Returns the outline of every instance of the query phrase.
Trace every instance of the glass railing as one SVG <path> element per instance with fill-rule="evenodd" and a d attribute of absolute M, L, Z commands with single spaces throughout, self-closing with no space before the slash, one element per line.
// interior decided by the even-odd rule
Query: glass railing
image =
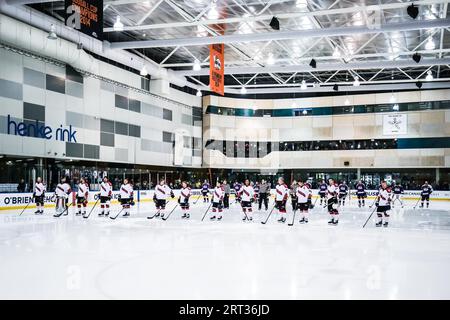
<path fill-rule="evenodd" d="M 399 112 L 431 110 L 445 110 L 450 109 L 450 100 L 446 100 L 444 101 L 416 102 L 410 103 L 386 104 L 361 105 L 326 107 L 317 107 L 313 108 L 306 105 L 303 107 L 276 109 L 261 109 L 256 106 L 251 108 L 232 108 L 209 105 L 206 110 L 206 114 L 210 114 L 245 117 L 287 117 L 310 116 L 320 116 L 339 115 L 350 114 L 373 113 Z"/>

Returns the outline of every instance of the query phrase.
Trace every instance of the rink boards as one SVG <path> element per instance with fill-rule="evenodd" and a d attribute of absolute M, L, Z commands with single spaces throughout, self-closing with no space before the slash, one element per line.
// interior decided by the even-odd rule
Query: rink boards
<path fill-rule="evenodd" d="M 23 209 L 32 201 L 32 193 L 2 193 L 0 196 L 0 210 Z M 154 190 L 135 190 L 135 202 L 152 202 Z M 450 201 L 450 191 L 434 191 L 429 198 L 434 201 Z M 402 196 L 402 200 L 412 200 L 417 201 L 420 197 L 420 190 L 407 190 Z M 45 200 L 45 207 L 49 207 L 54 206 L 54 202 L 51 200 L 54 194 L 53 192 L 51 193 L 46 193 Z M 91 191 L 89 195 L 89 204 L 94 204 L 98 199 L 98 192 Z M 191 199 L 196 200 L 201 196 L 201 189 L 193 189 Z M 377 190 L 366 190 L 368 199 L 374 199 L 377 193 Z M 113 191 L 113 196 L 112 203 L 118 203 L 119 191 Z M 356 199 L 356 190 L 351 190 L 350 195 L 350 199 Z M 314 189 L 313 192 L 313 198 L 317 197 L 318 190 Z M 77 194 L 73 192 L 71 198 L 74 203 Z M 180 190 L 174 190 L 175 197 L 179 195 Z M 271 189 L 271 195 L 274 196 L 274 189 Z M 233 193 L 230 198 L 234 199 Z M 31 203 L 28 207 L 32 207 Z"/>

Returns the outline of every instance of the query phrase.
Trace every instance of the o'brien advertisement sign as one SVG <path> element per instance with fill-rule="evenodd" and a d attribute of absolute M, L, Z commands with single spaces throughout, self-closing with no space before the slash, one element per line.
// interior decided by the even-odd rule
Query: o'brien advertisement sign
<path fill-rule="evenodd" d="M 40 122 L 36 120 L 35 122 L 17 122 L 12 119 L 10 115 L 8 115 L 7 120 L 7 133 L 13 135 L 17 135 L 27 137 L 33 137 L 45 139 L 49 140 L 52 139 L 59 141 L 61 141 L 77 143 L 76 136 L 77 131 L 73 129 L 71 124 L 68 128 L 64 128 L 61 124 L 59 128 L 55 129 Z"/>

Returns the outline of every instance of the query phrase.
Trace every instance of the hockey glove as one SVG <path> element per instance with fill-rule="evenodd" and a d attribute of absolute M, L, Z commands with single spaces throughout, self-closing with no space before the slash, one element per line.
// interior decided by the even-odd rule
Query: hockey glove
<path fill-rule="evenodd" d="M 172 199 L 176 197 L 175 196 L 172 190 L 170 195 Z"/>

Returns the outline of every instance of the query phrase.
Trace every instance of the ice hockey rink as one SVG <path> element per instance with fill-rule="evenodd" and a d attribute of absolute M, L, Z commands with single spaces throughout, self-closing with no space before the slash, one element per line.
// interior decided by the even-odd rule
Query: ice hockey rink
<path fill-rule="evenodd" d="M 47 209 L 44 216 L 34 216 L 34 209 L 28 209 L 19 217 L 20 210 L 4 211 L 0 214 L 0 298 L 5 299 L 436 299 L 450 299 L 448 267 L 450 263 L 450 203 L 443 201 L 433 201 L 428 209 L 413 208 L 415 201 L 408 201 L 403 208 L 393 209 L 389 228 L 375 228 L 375 213 L 364 229 L 362 227 L 372 210 L 370 199 L 364 208 L 358 208 L 354 200 L 343 208 L 338 226 L 328 226 L 329 215 L 317 205 L 311 212 L 309 225 L 300 225 L 298 214 L 292 227 L 277 222 L 277 215 L 273 214 L 266 225 L 260 223 L 267 215 L 266 211 L 254 212 L 254 222 L 242 222 L 239 204 L 232 204 L 222 221 L 209 221 L 209 214 L 200 222 L 209 205 L 200 201 L 191 207 L 191 219 L 182 221 L 180 210 L 176 209 L 167 221 L 145 218 L 156 213 L 153 204 L 143 202 L 133 207 L 131 217 L 112 219 L 96 217 L 95 210 L 88 220 L 71 213 L 60 218 L 52 218 L 53 209 Z M 168 205 L 169 212 L 177 202 L 171 200 Z M 111 216 L 119 210 L 117 204 L 112 210 Z"/>

